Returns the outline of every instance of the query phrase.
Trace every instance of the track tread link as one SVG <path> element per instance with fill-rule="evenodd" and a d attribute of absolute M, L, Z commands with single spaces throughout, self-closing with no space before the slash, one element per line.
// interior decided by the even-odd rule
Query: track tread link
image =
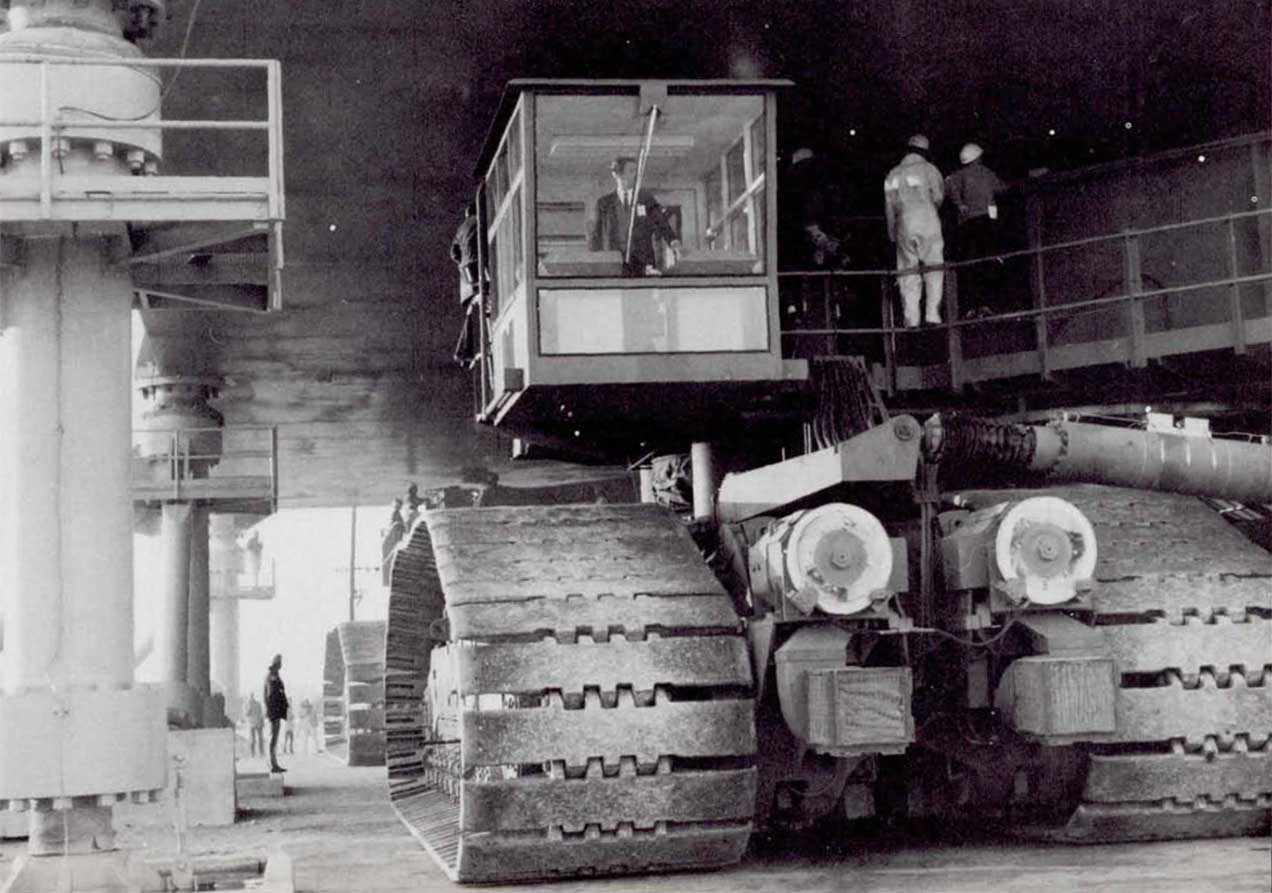
<path fill-rule="evenodd" d="M 426 513 L 395 558 L 390 599 L 385 685 L 390 799 L 402 820 L 454 880 L 482 883 L 724 866 L 740 860 L 750 835 L 755 791 L 755 734 L 749 659 L 738 616 L 678 519 L 653 506 L 591 505 L 470 509 Z M 440 714 L 432 719 L 425 705 L 432 700 Z"/>
<path fill-rule="evenodd" d="M 1261 834 L 1272 828 L 1272 764 L 1266 756 L 1272 731 L 1272 555 L 1252 542 L 1197 497 L 1089 484 L 1030 491 L 982 491 L 963 494 L 979 505 L 1034 496 L 1057 496 L 1071 502 L 1091 520 L 1100 549 L 1089 596 L 1092 621 L 1100 628 L 1123 681 L 1117 695 L 1117 733 L 1092 752 L 1082 800 L 1066 824 L 1049 835 L 1072 842 L 1106 842 Z"/>

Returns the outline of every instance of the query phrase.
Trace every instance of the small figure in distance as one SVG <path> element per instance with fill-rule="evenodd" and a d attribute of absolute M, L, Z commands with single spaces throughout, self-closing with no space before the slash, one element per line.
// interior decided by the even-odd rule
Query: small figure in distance
<path fill-rule="evenodd" d="M 424 500 L 418 493 L 418 484 L 412 483 L 408 486 L 406 498 L 407 512 L 405 520 L 405 529 L 408 533 L 413 527 L 420 514 L 420 507 Z"/>
<path fill-rule="evenodd" d="M 926 159 L 930 144 L 924 135 L 914 135 L 908 142 L 906 152 L 898 165 L 891 169 L 885 179 L 885 209 L 888 237 L 896 246 L 897 270 L 903 270 L 944 264 L 944 242 L 938 210 L 944 195 L 944 182 L 939 170 Z M 937 269 L 914 272 L 898 275 L 898 285 L 902 298 L 905 327 L 912 328 L 920 324 L 920 304 L 926 290 L 923 318 L 927 324 L 940 324 L 944 279 L 943 270 Z"/>
<path fill-rule="evenodd" d="M 779 204 L 781 219 L 781 257 L 784 268 L 792 270 L 816 269 L 843 265 L 848 259 L 842 252 L 842 242 L 826 233 L 822 228 L 828 221 L 826 172 L 812 149 L 804 147 L 796 150 L 791 157 L 791 165 L 785 177 L 780 182 L 784 198 Z"/>
<path fill-rule="evenodd" d="M 256 699 L 254 693 L 250 693 L 244 708 L 244 719 L 249 728 L 250 755 L 254 757 L 258 755 L 264 756 L 265 750 L 263 734 L 264 720 L 264 712 L 261 702 Z"/>
<path fill-rule="evenodd" d="M 306 698 L 301 701 L 298 719 L 300 734 L 301 749 L 303 754 L 308 754 L 312 752 L 317 752 L 316 741 L 316 711 L 310 699 Z"/>
<path fill-rule="evenodd" d="M 615 190 L 602 196 L 596 202 L 594 223 L 589 245 L 591 251 L 616 250 L 624 255 L 624 274 L 634 276 L 657 275 L 661 272 L 658 267 L 655 238 L 660 238 L 666 243 L 674 258 L 681 248 L 681 244 L 662 207 L 647 188 L 636 189 L 637 159 L 623 155 L 612 162 L 610 171 L 615 183 Z"/>
<path fill-rule="evenodd" d="M 464 312 L 464 320 L 453 353 L 454 361 L 466 368 L 471 368 L 475 361 L 477 339 L 475 321 L 476 310 L 480 303 L 480 294 L 478 252 L 479 228 L 475 205 L 470 204 L 465 208 L 464 217 L 451 243 L 450 254 L 460 273 L 460 299 Z"/>
<path fill-rule="evenodd" d="M 966 143 L 960 152 L 959 159 L 962 167 L 945 179 L 946 195 L 957 211 L 958 226 L 956 244 L 958 260 L 967 260 L 991 256 L 1001 250 L 997 196 L 1007 190 L 1007 185 L 983 162 L 983 148 L 975 143 Z M 1005 309 L 1001 293 L 1002 260 L 996 260 L 959 268 L 959 303 L 969 310 L 967 317 L 986 316 Z"/>

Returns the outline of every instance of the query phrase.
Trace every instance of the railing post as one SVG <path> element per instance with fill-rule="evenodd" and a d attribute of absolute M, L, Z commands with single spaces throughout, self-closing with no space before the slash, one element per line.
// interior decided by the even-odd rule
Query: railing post
<path fill-rule="evenodd" d="M 1049 351 L 1049 329 L 1046 311 L 1047 303 L 1044 258 L 1041 242 L 1042 231 L 1041 208 L 1038 199 L 1032 195 L 1027 199 L 1026 212 L 1026 219 L 1028 246 L 1031 252 L 1030 257 L 1031 295 L 1033 308 L 1039 312 L 1035 318 L 1035 328 L 1036 348 L 1038 356 L 1039 374 L 1044 381 L 1051 378 Z"/>
<path fill-rule="evenodd" d="M 41 144 L 40 167 L 40 189 L 41 217 L 46 220 L 52 218 L 52 125 L 50 103 L 50 62 L 43 59 L 40 63 L 40 76 Z"/>
<path fill-rule="evenodd" d="M 1128 352 L 1128 365 L 1132 368 L 1144 368 L 1147 364 L 1144 347 L 1145 325 L 1143 306 L 1138 296 L 1142 290 L 1142 270 L 1139 238 L 1138 234 L 1128 234 L 1123 237 L 1124 261 L 1124 279 L 1127 296 Z"/>
<path fill-rule="evenodd" d="M 889 292 L 888 277 L 884 276 L 880 279 L 881 291 L 881 318 L 884 326 L 883 339 L 883 346 L 885 370 L 886 374 L 885 387 L 889 396 L 895 395 L 897 388 L 896 336 L 894 330 L 894 308 Z"/>
<path fill-rule="evenodd" d="M 268 171 L 269 187 L 268 206 L 270 218 L 275 221 L 282 217 L 282 132 L 281 119 L 282 111 L 280 81 L 280 68 L 277 60 L 271 60 L 266 68 L 267 86 L 268 156 Z"/>
<path fill-rule="evenodd" d="M 1272 200 L 1272 143 L 1265 139 L 1251 144 L 1250 151 L 1256 202 L 1266 211 L 1257 216 L 1261 264 L 1258 269 L 1265 272 L 1272 266 L 1272 216 L 1266 213 L 1267 208 Z M 1264 314 L 1272 317 L 1272 280 L 1265 280 L 1262 287 L 1264 298 Z"/>
<path fill-rule="evenodd" d="M 1229 216 L 1227 223 L 1230 273 L 1233 281 L 1230 286 L 1230 313 L 1233 332 L 1233 351 L 1238 354 L 1246 353 L 1246 340 L 1245 325 L 1241 298 L 1240 285 L 1237 280 L 1240 274 L 1235 219 Z"/>
<path fill-rule="evenodd" d="M 279 492 L 278 477 L 278 434 L 276 425 L 269 428 L 270 436 L 270 466 L 272 510 L 276 512 L 278 507 L 278 496 Z"/>
<path fill-rule="evenodd" d="M 957 268 L 948 268 L 943 279 L 944 284 L 945 324 L 947 335 L 947 352 L 949 372 L 949 386 L 951 391 L 956 393 L 962 390 L 963 380 L 962 329 L 957 323 L 960 317 L 958 294 Z"/>
<path fill-rule="evenodd" d="M 170 478 L 173 490 L 172 495 L 174 501 L 180 501 L 180 470 L 178 462 L 178 433 L 173 429 L 169 433 L 169 444 L 168 459 Z"/>
<path fill-rule="evenodd" d="M 822 276 L 823 287 L 824 319 L 824 328 L 829 331 L 837 328 L 832 313 L 832 284 L 830 275 Z M 826 350 L 824 355 L 831 356 L 836 355 L 836 335 L 827 333 L 826 337 Z"/>

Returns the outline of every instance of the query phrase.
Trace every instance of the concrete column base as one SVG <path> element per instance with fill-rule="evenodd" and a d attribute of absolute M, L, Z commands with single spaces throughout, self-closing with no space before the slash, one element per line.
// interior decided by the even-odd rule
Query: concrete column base
<path fill-rule="evenodd" d="M 239 773 L 236 779 L 236 789 L 239 799 L 280 798 L 286 795 L 286 791 L 282 773 L 277 773 L 254 772 L 252 773 Z"/>
<path fill-rule="evenodd" d="M 16 812 L 5 809 L 0 812 L 0 840 L 11 839 L 22 839 L 29 836 L 29 814 L 25 812 Z"/>
<path fill-rule="evenodd" d="M 0 893 L 158 893 L 163 891 L 201 889 L 218 881 L 239 882 L 233 888 L 239 888 L 245 879 L 252 879 L 252 888 L 260 893 L 295 893 L 294 868 L 289 856 L 281 851 L 271 854 L 262 869 L 259 860 L 229 859 L 225 857 L 203 857 L 190 860 L 165 859 L 146 862 L 121 851 L 60 857 L 36 857 L 21 855 L 15 861 L 10 875 L 0 886 Z"/>
<path fill-rule="evenodd" d="M 13 866 L 12 873 L 0 888 L 0 893 L 47 893 L 51 891 L 92 891 L 96 893 L 138 893 L 142 891 L 163 889 L 161 879 L 143 867 L 130 865 L 127 853 L 116 851 L 65 856 L 19 856 Z"/>
<path fill-rule="evenodd" d="M 115 850 L 115 842 L 111 807 L 77 805 L 69 809 L 52 809 L 48 804 L 52 801 L 42 801 L 32 814 L 28 844 L 28 855 L 35 856 L 81 855 Z M 83 801 L 92 798 L 78 798 Z"/>
<path fill-rule="evenodd" d="M 167 740 L 169 763 L 168 785 L 154 804 L 121 804 L 116 807 L 116 822 L 121 825 L 139 827 L 172 827 L 179 811 L 183 827 L 224 827 L 234 824 L 237 809 L 235 774 L 235 740 L 233 728 L 169 730 Z M 180 792 L 173 795 L 180 774 Z"/>

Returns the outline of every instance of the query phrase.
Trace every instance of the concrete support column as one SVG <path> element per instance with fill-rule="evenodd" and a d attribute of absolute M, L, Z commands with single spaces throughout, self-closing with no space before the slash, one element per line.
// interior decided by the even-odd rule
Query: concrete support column
<path fill-rule="evenodd" d="M 196 694 L 206 698 L 211 692 L 210 684 L 209 593 L 209 512 L 206 503 L 196 503 L 191 506 L 191 530 L 188 599 L 189 610 L 187 651 L 188 655 L 187 681 Z"/>
<path fill-rule="evenodd" d="M 0 696 L 0 802 L 31 806 L 31 855 L 112 848 L 111 810 L 98 798 L 145 794 L 164 785 L 162 717 L 152 692 L 133 688 L 132 503 L 130 488 L 130 282 L 114 263 L 112 239 L 67 233 L 25 239 L 22 266 L 6 274 L 0 297 L 0 537 L 0 596 L 4 601 L 3 692 Z"/>
<path fill-rule="evenodd" d="M 66 685 L 119 688 L 132 684 L 132 600 L 129 393 L 130 290 L 126 276 L 102 283 L 107 259 L 102 241 L 57 237 L 27 240 L 25 270 L 9 279 L 3 295 L 5 329 L 0 341 L 0 469 L 5 489 L 0 505 L 0 591 L 5 601 L 4 685 L 6 694 Z"/>
<path fill-rule="evenodd" d="M 215 598 L 211 600 L 210 625 L 210 679 L 213 687 L 219 689 L 225 694 L 225 714 L 233 721 L 241 717 L 239 666 L 239 600 L 234 598 Z"/>

